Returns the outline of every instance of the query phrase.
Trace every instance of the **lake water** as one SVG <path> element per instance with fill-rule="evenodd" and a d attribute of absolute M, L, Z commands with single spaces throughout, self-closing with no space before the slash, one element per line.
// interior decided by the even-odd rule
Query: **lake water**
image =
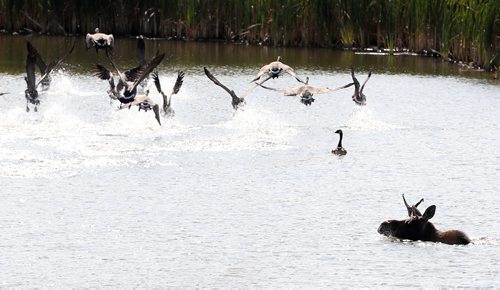
<path fill-rule="evenodd" d="M 488 287 L 500 285 L 500 193 L 500 84 L 487 73 L 470 72 L 428 57 L 365 55 L 321 49 L 280 49 L 215 43 L 191 43 L 164 41 L 146 41 L 148 58 L 158 49 L 168 55 L 159 68 L 163 88 L 170 91 L 178 69 L 186 72 L 185 83 L 173 100 L 176 117 L 163 119 L 159 127 L 151 112 L 139 112 L 135 109 L 119 111 L 106 95 L 107 83 L 91 75 L 92 64 L 98 62 L 110 67 L 103 53 L 85 49 L 80 37 L 75 51 L 54 75 L 51 88 L 41 94 L 40 112 L 25 113 L 24 89 L 25 41 L 23 37 L 0 36 L 0 91 L 9 93 L 0 97 L 0 257 L 0 288 L 138 287 L 285 288 L 376 287 Z M 305 107 L 298 99 L 257 87 L 247 99 L 246 107 L 234 112 L 228 94 L 208 80 L 202 71 L 205 65 L 224 83 L 242 95 L 261 66 L 280 56 L 303 77 L 310 76 L 310 85 L 335 87 L 350 82 L 349 67 L 354 65 L 362 82 L 370 69 L 374 73 L 365 88 L 367 107 L 357 107 L 351 99 L 352 88 L 317 96 L 311 107 Z M 400 195 L 404 192 L 411 204 L 425 197 L 421 210 L 433 204 L 438 207 L 432 221 L 439 230 L 461 229 L 474 241 L 465 247 L 426 242 L 402 242 L 379 235 L 376 230 L 384 219 L 403 219 L 407 213 Z M 47 61 L 57 57 L 71 41 L 57 37 L 36 37 L 31 40 Z M 135 39 L 116 39 L 117 64 L 128 68 L 136 64 Z M 337 145 L 339 128 L 343 130 L 347 156 L 339 158 L 329 153 Z M 268 81 L 268 86 L 281 88 L 298 85 L 291 76 Z M 161 100 L 154 88 L 151 97 Z"/>

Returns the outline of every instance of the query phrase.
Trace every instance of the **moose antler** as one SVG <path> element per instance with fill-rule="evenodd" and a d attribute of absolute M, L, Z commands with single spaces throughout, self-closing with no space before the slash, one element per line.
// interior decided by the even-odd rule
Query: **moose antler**
<path fill-rule="evenodd" d="M 403 200 L 408 212 L 408 216 L 412 217 L 413 216 L 422 216 L 421 212 L 417 209 L 418 205 L 424 201 L 423 197 L 419 202 L 412 206 L 409 206 L 409 205 L 406 200 L 404 196 L 404 194 L 402 194 L 402 196 Z"/>

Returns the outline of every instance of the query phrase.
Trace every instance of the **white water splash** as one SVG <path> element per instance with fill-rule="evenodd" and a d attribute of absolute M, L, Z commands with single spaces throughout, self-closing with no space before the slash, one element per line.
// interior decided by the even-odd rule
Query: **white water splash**
<path fill-rule="evenodd" d="M 385 122 L 378 119 L 369 107 L 365 106 L 355 106 L 352 111 L 350 116 L 348 120 L 341 124 L 341 127 L 348 129 L 355 130 L 387 130 L 399 128 L 401 127 L 394 125 Z"/>

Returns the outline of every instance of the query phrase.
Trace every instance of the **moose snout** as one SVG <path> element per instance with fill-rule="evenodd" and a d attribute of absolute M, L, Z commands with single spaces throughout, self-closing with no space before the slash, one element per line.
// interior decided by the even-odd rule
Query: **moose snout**
<path fill-rule="evenodd" d="M 377 230 L 379 234 L 388 235 L 390 235 L 390 221 L 385 221 L 381 223 Z"/>

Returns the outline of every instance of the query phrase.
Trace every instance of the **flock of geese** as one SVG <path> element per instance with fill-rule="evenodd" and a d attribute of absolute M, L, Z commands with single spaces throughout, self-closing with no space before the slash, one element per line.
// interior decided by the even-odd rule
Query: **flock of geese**
<path fill-rule="evenodd" d="M 166 55 L 158 53 L 148 62 L 146 61 L 144 39 L 139 36 L 137 46 L 139 59 L 138 66 L 122 71 L 115 62 L 113 47 L 115 43 L 113 35 L 101 33 L 97 27 L 94 33 L 85 35 L 85 43 L 87 49 L 95 48 L 96 52 L 104 51 L 113 69 L 108 69 L 104 65 L 96 64 L 93 69 L 94 75 L 100 79 L 108 81 L 110 88 L 106 91 L 111 103 L 114 99 L 120 103 L 119 109 L 131 108 L 133 106 L 137 106 L 139 110 L 152 111 L 157 122 L 161 125 L 160 115 L 171 116 L 175 113 L 171 106 L 172 96 L 178 93 L 182 86 L 185 72 L 179 71 L 171 92 L 166 93 L 162 90 L 158 73 L 156 69 Z M 371 71 L 361 86 L 355 75 L 354 69 L 351 68 L 352 82 L 336 88 L 322 87 L 315 87 L 309 84 L 309 76 L 304 80 L 296 74 L 292 67 L 283 63 L 279 55 L 277 60 L 265 65 L 259 70 L 254 79 L 250 81 L 251 85 L 243 95 L 239 96 L 231 89 L 223 84 L 204 66 L 204 71 L 206 75 L 212 82 L 226 91 L 231 97 L 232 106 L 236 110 L 245 104 L 245 99 L 258 85 L 262 88 L 282 93 L 287 96 L 299 96 L 301 102 L 305 105 L 311 105 L 315 100 L 312 95 L 329 93 L 354 86 L 354 93 L 351 98 L 356 104 L 362 106 L 366 104 L 366 97 L 363 92 L 366 83 L 371 76 Z M 50 86 L 51 80 L 50 73 L 69 55 L 74 51 L 75 41 L 67 52 L 59 58 L 46 65 L 42 57 L 31 43 L 27 40 L 26 77 L 27 90 L 25 90 L 26 106 L 26 111 L 30 112 L 30 103 L 36 113 L 40 104 L 38 89 L 47 90 Z M 286 74 L 294 77 L 301 85 L 289 88 L 272 88 L 264 85 L 268 80 L 281 77 Z M 161 108 L 149 95 L 149 90 L 146 85 L 152 79 L 158 92 L 163 98 L 163 104 Z M 340 135 L 338 146 L 331 152 L 336 155 L 344 155 L 348 152 L 342 147 L 343 134 L 341 130 L 334 132 Z M 35 66 L 39 66 L 40 76 L 37 82 Z"/>
<path fill-rule="evenodd" d="M 161 87 L 158 72 L 154 70 L 162 61 L 166 55 L 157 53 L 148 63 L 145 58 L 145 45 L 142 37 L 138 39 L 139 61 L 138 66 L 124 71 L 120 70 L 115 62 L 113 52 L 114 40 L 113 35 L 100 33 L 97 28 L 93 34 L 86 34 L 86 49 L 94 48 L 98 51 L 103 49 L 114 70 L 109 69 L 97 63 L 94 68 L 94 75 L 103 80 L 108 81 L 109 85 L 108 95 L 111 101 L 116 100 L 120 102 L 119 110 L 136 106 L 141 110 L 148 111 L 153 111 L 157 121 L 161 126 L 160 115 L 171 116 L 175 113 L 171 107 L 172 96 L 178 93 L 183 83 L 184 73 L 180 71 L 171 91 L 166 94 Z M 355 88 L 352 99 L 357 105 L 366 105 L 366 97 L 363 92 L 366 83 L 371 76 L 371 71 L 361 86 L 354 73 L 354 69 L 350 68 L 353 82 L 336 88 L 316 87 L 309 85 L 309 78 L 303 79 L 299 77 L 291 67 L 283 63 L 280 56 L 275 61 L 262 67 L 254 78 L 249 82 L 253 85 L 240 97 L 231 89 L 224 85 L 204 66 L 204 71 L 206 75 L 212 82 L 226 91 L 231 96 L 233 108 L 236 110 L 245 103 L 245 98 L 256 86 L 282 93 L 288 96 L 300 96 L 300 101 L 306 105 L 311 105 L 314 100 L 313 95 L 328 93 L 353 86 Z M 465 233 L 457 230 L 445 231 L 439 231 L 429 221 L 434 215 L 437 206 L 432 205 L 422 214 L 417 208 L 423 199 L 413 206 L 408 205 L 403 194 L 403 200 L 408 212 L 408 218 L 401 220 L 389 220 L 382 223 L 378 229 L 379 234 L 404 239 L 440 242 L 448 244 L 469 244 L 470 240 Z M 38 92 L 39 86 L 45 91 L 50 86 L 51 80 L 50 73 L 74 50 L 75 42 L 64 55 L 47 65 L 31 43 L 27 41 L 26 78 L 27 88 L 25 92 L 26 102 L 26 112 L 30 111 L 29 104 L 33 105 L 35 112 L 40 104 Z M 284 75 L 289 74 L 302 84 L 296 87 L 280 89 L 262 85 L 267 81 Z M 161 109 L 149 96 L 149 91 L 145 86 L 149 78 L 153 80 L 157 90 L 163 96 L 163 105 Z M 336 155 L 344 155 L 348 152 L 342 146 L 343 133 L 341 129 L 334 132 L 340 136 L 337 147 L 331 152 Z M 39 68 L 41 76 L 37 83 L 35 72 L 35 65 Z M 115 73 L 118 81 L 115 84 Z"/>

